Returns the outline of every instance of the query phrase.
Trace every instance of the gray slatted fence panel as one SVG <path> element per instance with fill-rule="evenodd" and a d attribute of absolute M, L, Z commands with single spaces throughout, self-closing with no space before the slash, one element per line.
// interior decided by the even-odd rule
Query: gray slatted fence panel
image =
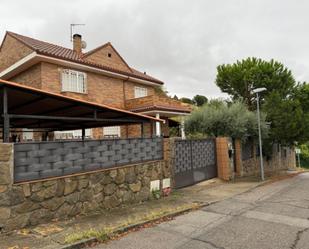
<path fill-rule="evenodd" d="M 213 178 L 217 176 L 216 156 L 215 143 L 215 139 L 201 139 L 197 140 L 187 139 L 185 140 L 175 140 L 175 183 L 176 187 L 182 187 L 186 186 L 191 185 L 204 180 Z"/>
<path fill-rule="evenodd" d="M 148 138 L 140 139 L 121 139 L 77 141 L 42 142 L 20 143 L 14 144 L 14 172 L 15 182 L 26 181 L 66 175 L 100 169 L 153 160 L 159 160 L 163 159 L 163 138 Z"/>

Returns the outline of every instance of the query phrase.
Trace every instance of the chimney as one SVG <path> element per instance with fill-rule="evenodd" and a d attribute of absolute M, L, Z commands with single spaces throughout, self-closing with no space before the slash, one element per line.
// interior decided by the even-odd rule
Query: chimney
<path fill-rule="evenodd" d="M 74 34 L 73 37 L 73 50 L 79 54 L 82 53 L 82 36 L 79 34 Z"/>

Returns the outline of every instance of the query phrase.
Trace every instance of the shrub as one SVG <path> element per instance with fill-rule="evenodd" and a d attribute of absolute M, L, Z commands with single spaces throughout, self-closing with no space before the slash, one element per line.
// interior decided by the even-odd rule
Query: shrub
<path fill-rule="evenodd" d="M 202 135 L 213 136 L 217 137 L 220 136 L 227 136 L 235 138 L 243 138 L 248 136 L 257 137 L 258 133 L 257 117 L 255 112 L 249 111 L 245 105 L 241 102 L 236 102 L 229 105 L 223 101 L 210 101 L 210 102 L 192 113 L 192 115 L 188 117 L 185 123 L 185 129 L 188 134 L 193 137 L 197 134 L 200 136 Z M 265 120 L 265 116 L 263 113 L 261 116 L 261 123 L 262 133 L 263 137 L 267 137 L 268 132 L 267 126 Z"/>

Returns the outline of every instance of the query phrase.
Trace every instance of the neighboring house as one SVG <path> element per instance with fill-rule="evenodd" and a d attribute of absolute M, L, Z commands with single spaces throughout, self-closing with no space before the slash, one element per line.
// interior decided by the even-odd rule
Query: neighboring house
<path fill-rule="evenodd" d="M 169 117 L 188 115 L 191 110 L 190 106 L 164 96 L 160 90 L 163 82 L 145 73 L 140 72 L 129 66 L 109 41 L 105 44 L 87 52 L 82 51 L 83 44 L 81 36 L 76 33 L 73 37 L 73 49 L 66 48 L 7 31 L 0 48 L 0 78 L 24 84 L 44 90 L 62 94 L 66 96 L 82 99 L 153 116 L 167 120 L 160 128 L 160 123 L 144 126 L 144 134 L 148 135 L 161 134 L 169 137 Z M 95 138 L 110 137 L 137 137 L 141 135 L 141 125 L 125 125 L 127 126 L 98 128 L 86 131 L 86 136 Z M 63 132 L 56 132 L 55 137 L 60 139 L 81 137 L 81 131 L 67 131 Z M 33 140 L 33 134 L 28 130 L 24 129 L 22 140 Z"/>

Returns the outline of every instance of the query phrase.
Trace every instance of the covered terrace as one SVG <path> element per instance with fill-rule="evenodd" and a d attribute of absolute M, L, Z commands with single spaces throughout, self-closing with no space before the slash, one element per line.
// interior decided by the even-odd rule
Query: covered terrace
<path fill-rule="evenodd" d="M 163 122 L 163 120 L 148 116 L 112 107 L 105 105 L 64 96 L 62 95 L 41 90 L 21 84 L 0 79 L 0 98 L 1 120 L 0 125 L 3 134 L 2 136 L 3 142 L 10 142 L 10 132 L 14 132 L 24 128 L 31 129 L 40 132 L 44 131 L 46 132 L 72 130 L 81 129 L 83 140 L 85 137 L 85 129 L 110 126 L 133 124 L 140 124 L 143 137 L 144 123 Z"/>

